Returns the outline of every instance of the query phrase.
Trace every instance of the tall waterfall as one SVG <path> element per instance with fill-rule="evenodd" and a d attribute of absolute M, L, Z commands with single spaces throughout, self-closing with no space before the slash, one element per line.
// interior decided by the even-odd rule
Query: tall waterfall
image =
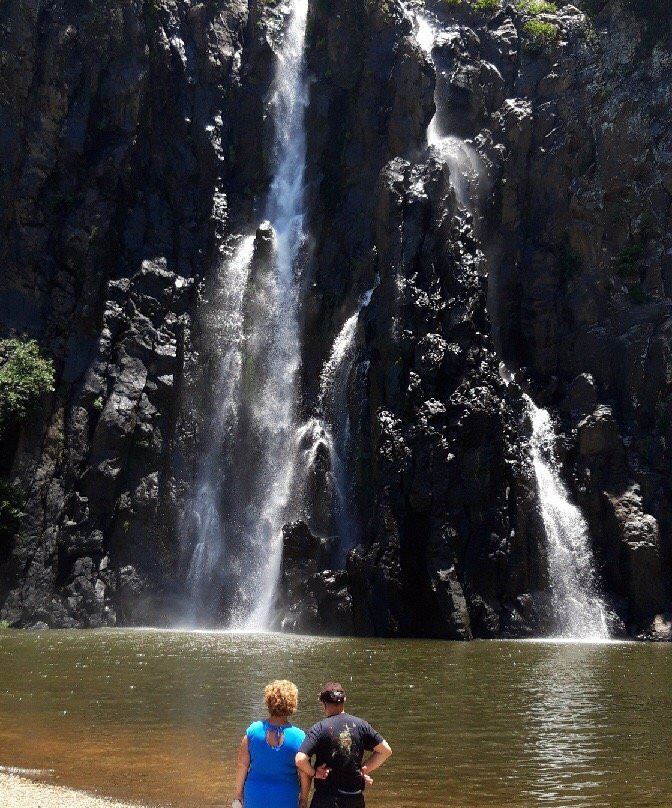
<path fill-rule="evenodd" d="M 274 101 L 275 139 L 274 148 L 275 170 L 266 205 L 266 215 L 275 233 L 275 293 L 272 331 L 267 331 L 268 351 L 265 357 L 266 376 L 250 402 L 252 434 L 262 453 L 260 468 L 251 483 L 244 519 L 239 526 L 247 536 L 247 553 L 242 556 L 243 569 L 239 580 L 240 604 L 234 616 L 235 625 L 249 629 L 263 629 L 269 626 L 277 586 L 282 550 L 282 524 L 292 476 L 296 378 L 300 360 L 297 309 L 299 270 L 297 264 L 304 241 L 304 180 L 306 151 L 305 114 L 308 98 L 305 64 L 305 40 L 308 0 L 293 0 L 289 21 L 280 56 Z"/>
<path fill-rule="evenodd" d="M 532 427 L 530 447 L 547 541 L 548 568 L 558 636 L 577 639 L 596 640 L 608 638 L 606 609 L 599 595 L 594 573 L 594 562 L 587 525 L 579 509 L 570 502 L 568 494 L 558 471 L 559 465 L 554 452 L 555 437 L 549 413 L 537 407 L 527 395 L 525 398 Z"/>
<path fill-rule="evenodd" d="M 302 247 L 305 241 L 303 228 L 306 143 L 304 120 L 308 94 L 306 79 L 304 47 L 308 0 L 293 0 L 278 63 L 272 106 L 274 125 L 273 174 L 264 208 L 265 222 L 258 228 L 252 256 L 249 238 L 244 240 L 245 250 L 231 260 L 229 271 L 244 284 L 240 294 L 236 291 L 237 315 L 232 320 L 233 335 L 229 334 L 222 348 L 224 357 L 235 353 L 235 373 L 230 373 L 225 359 L 214 390 L 215 424 L 209 431 L 201 481 L 192 508 L 197 531 L 189 572 L 190 591 L 200 618 L 209 613 L 219 621 L 223 617 L 231 627 L 258 631 L 270 626 L 279 573 L 282 545 L 281 533 L 293 472 L 296 378 L 300 360 L 297 306 Z"/>

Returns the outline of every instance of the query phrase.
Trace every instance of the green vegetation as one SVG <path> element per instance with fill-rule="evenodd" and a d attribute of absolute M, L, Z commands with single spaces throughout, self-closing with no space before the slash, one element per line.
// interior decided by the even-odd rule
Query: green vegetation
<path fill-rule="evenodd" d="M 93 410 L 98 413 L 102 412 L 104 405 L 103 396 L 99 396 L 93 401 L 92 406 Z"/>
<path fill-rule="evenodd" d="M 473 0 L 473 9 L 481 13 L 492 13 L 500 8 L 500 0 Z"/>
<path fill-rule="evenodd" d="M 516 4 L 516 8 L 520 11 L 535 16 L 544 13 L 553 13 L 557 11 L 557 7 L 556 3 L 545 0 L 521 0 Z"/>
<path fill-rule="evenodd" d="M 644 263 L 646 256 L 646 248 L 648 241 L 659 236 L 660 232 L 654 221 L 645 215 L 642 219 L 639 226 L 635 231 L 631 232 L 630 241 L 619 251 L 614 260 L 616 272 L 626 284 L 631 299 L 637 304 L 642 304 L 647 302 L 651 299 L 642 286 Z"/>
<path fill-rule="evenodd" d="M 0 620 L 0 630 L 8 629 L 10 624 L 7 620 Z"/>
<path fill-rule="evenodd" d="M 528 50 L 535 51 L 541 50 L 557 40 L 559 32 L 558 26 L 552 23 L 541 21 L 537 19 L 530 19 L 523 26 L 523 31 L 525 35 L 525 46 Z"/>
<path fill-rule="evenodd" d="M 646 247 L 649 240 L 660 236 L 660 231 L 651 218 L 645 215 L 637 229 L 631 234 L 629 243 L 620 250 L 615 259 L 616 270 L 620 277 L 627 281 L 639 281 L 641 277 L 642 263 L 645 257 Z"/>
<path fill-rule="evenodd" d="M 443 4 L 448 7 L 456 7 L 460 5 L 461 1 L 462 0 L 443 0 Z"/>
<path fill-rule="evenodd" d="M 638 282 L 633 284 L 628 287 L 628 291 L 631 299 L 634 303 L 640 305 L 649 302 L 650 299 L 648 295 L 644 290 L 641 285 L 642 284 Z"/>
<path fill-rule="evenodd" d="M 0 340 L 0 427 L 11 420 L 23 420 L 36 405 L 43 394 L 53 391 L 54 375 L 53 361 L 44 358 L 40 353 L 38 344 L 33 340 L 14 339 Z"/>

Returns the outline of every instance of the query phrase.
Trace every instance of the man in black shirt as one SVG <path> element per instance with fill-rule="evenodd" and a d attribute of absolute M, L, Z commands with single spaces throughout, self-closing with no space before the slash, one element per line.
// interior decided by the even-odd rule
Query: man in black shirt
<path fill-rule="evenodd" d="M 370 773 L 381 765 L 392 753 L 390 746 L 366 721 L 344 712 L 345 691 L 339 682 L 328 682 L 322 687 L 319 698 L 326 717 L 309 729 L 296 757 L 296 764 L 299 769 L 314 778 L 315 792 L 310 808 L 364 808 L 364 787 Z M 364 751 L 374 752 L 362 767 Z M 311 764 L 311 757 L 315 755 L 315 768 Z"/>

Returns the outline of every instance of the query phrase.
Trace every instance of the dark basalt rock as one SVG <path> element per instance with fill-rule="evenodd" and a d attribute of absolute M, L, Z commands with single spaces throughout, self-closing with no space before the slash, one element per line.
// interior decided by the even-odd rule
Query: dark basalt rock
<path fill-rule="evenodd" d="M 280 594 L 279 625 L 282 630 L 300 633 L 346 635 L 353 634 L 352 601 L 347 572 L 323 569 L 329 562 L 331 551 L 330 543 L 313 535 L 305 523 L 299 521 L 283 526 L 283 550 Z"/>
<path fill-rule="evenodd" d="M 483 166 L 478 198 L 468 210 L 455 193 L 456 176 L 426 145 L 426 129 L 435 111 L 436 71 L 412 37 L 412 23 L 398 2 L 336 0 L 310 3 L 307 54 L 311 80 L 307 125 L 308 266 L 301 304 L 301 416 L 315 413 L 320 373 L 337 333 L 366 290 L 376 288 L 360 319 L 346 396 L 352 448 L 353 507 L 362 530 L 343 570 L 326 538 L 333 535 L 334 472 L 324 451 L 318 451 L 302 504 L 287 507 L 279 621 L 286 630 L 454 638 L 539 635 L 548 631 L 551 620 L 543 525 L 526 445 L 529 434 L 522 389 L 556 415 L 565 478 L 590 527 L 600 579 L 616 630 L 651 639 L 669 639 L 672 604 L 672 234 L 669 217 L 672 182 L 670 28 L 654 32 L 619 3 L 606 2 L 592 29 L 581 12 L 567 3 L 549 17 L 559 36 L 540 49 L 529 46 L 525 14 L 508 3 L 491 15 L 476 13 L 470 4 L 426 3 L 441 30 L 434 52 L 446 128 L 471 142 Z M 0 103 L 0 337 L 23 333 L 36 338 L 57 367 L 56 391 L 11 437 L 2 473 L 25 494 L 21 529 L 0 547 L 0 617 L 15 626 L 55 627 L 170 623 L 182 609 L 188 560 L 180 546 L 181 520 L 206 431 L 213 350 L 201 333 L 211 282 L 227 241 L 248 226 L 269 179 L 271 87 L 286 8 L 281 4 L 224 0 L 193 4 L 184 0 L 27 3 L 9 0 L 0 6 L 1 96 Z M 263 225 L 256 236 L 255 262 L 268 258 L 273 234 Z M 501 360 L 518 371 L 508 387 L 499 376 Z"/>

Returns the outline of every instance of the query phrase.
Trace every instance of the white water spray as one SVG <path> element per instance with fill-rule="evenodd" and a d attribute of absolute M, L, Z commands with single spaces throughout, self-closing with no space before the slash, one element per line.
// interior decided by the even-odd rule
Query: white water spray
<path fill-rule="evenodd" d="M 560 636 L 584 639 L 606 639 L 608 635 L 605 607 L 597 593 L 593 560 L 587 526 L 578 508 L 571 504 L 558 472 L 558 464 L 553 451 L 554 436 L 548 412 L 538 408 L 527 398 L 533 433 L 530 445 L 547 539 L 550 582 Z M 445 116 L 442 109 L 441 76 L 438 67 L 435 97 L 436 112 L 427 130 L 428 145 L 449 165 L 451 182 L 459 203 L 472 212 L 476 223 L 478 213 L 474 205 L 480 196 L 482 170 L 480 159 L 474 149 L 464 141 L 443 131 L 442 122 Z M 436 68 L 433 52 L 439 36 L 433 22 L 426 12 L 409 11 L 416 33 L 416 41 Z"/>
<path fill-rule="evenodd" d="M 252 405 L 252 429 L 262 437 L 263 459 L 250 491 L 251 498 L 242 527 L 247 533 L 239 583 L 240 607 L 234 618 L 234 626 L 251 630 L 269 628 L 279 575 L 282 550 L 282 525 L 292 477 L 292 446 L 294 429 L 296 377 L 300 360 L 297 316 L 298 274 L 297 260 L 304 242 L 304 179 L 306 152 L 305 114 L 308 98 L 304 53 L 308 0 L 293 0 L 288 27 L 285 33 L 276 80 L 274 102 L 275 137 L 274 152 L 276 168 L 267 199 L 266 214 L 275 232 L 276 244 L 275 258 L 276 310 L 269 341 L 268 374 Z"/>
<path fill-rule="evenodd" d="M 609 637 L 605 607 L 599 595 L 594 573 L 594 562 L 587 525 L 579 509 L 570 502 L 568 493 L 560 477 L 554 449 L 555 437 L 549 413 L 545 410 L 537 407 L 529 397 L 525 397 L 532 428 L 530 447 L 547 542 L 549 576 L 558 636 L 584 640 L 603 640 Z"/>
<path fill-rule="evenodd" d="M 337 538 L 335 563 L 343 565 L 348 552 L 359 540 L 359 528 L 350 467 L 351 443 L 350 417 L 347 396 L 350 373 L 355 356 L 355 340 L 360 313 L 370 303 L 375 287 L 360 297 L 356 311 L 346 320 L 335 339 L 328 357 L 321 372 L 317 414 L 296 430 L 296 452 L 302 461 L 299 465 L 296 486 L 301 493 L 305 491 L 323 452 L 328 458 L 329 473 L 327 483 L 332 500 L 333 514 Z M 299 499 L 306 496 L 300 493 Z"/>
<path fill-rule="evenodd" d="M 451 183 L 458 201 L 465 209 L 471 209 L 474 199 L 478 198 L 480 191 L 480 182 L 483 171 L 482 163 L 475 149 L 468 143 L 455 135 L 445 132 L 442 125 L 444 114 L 441 89 L 441 76 L 433 56 L 433 51 L 437 41 L 438 32 L 433 22 L 425 13 L 413 10 L 407 12 L 414 26 L 416 41 L 432 64 L 437 68 L 437 79 L 434 99 L 436 110 L 427 130 L 427 145 L 434 150 L 439 158 L 448 165 Z"/>
<path fill-rule="evenodd" d="M 360 297 L 358 309 L 344 324 L 335 340 L 329 357 L 323 368 L 320 378 L 319 406 L 327 421 L 332 450 L 331 454 L 335 486 L 335 521 L 338 538 L 338 563 L 344 564 L 348 552 L 359 541 L 359 524 L 350 470 L 351 438 L 351 428 L 347 394 L 348 379 L 354 358 L 357 327 L 362 310 L 370 304 L 375 286 Z"/>
<path fill-rule="evenodd" d="M 273 173 L 264 209 L 268 222 L 260 227 L 257 241 L 246 239 L 244 252 L 233 257 L 228 269 L 234 277 L 235 305 L 224 305 L 218 316 L 230 320 L 230 332 L 223 335 L 224 355 L 214 388 L 218 406 L 208 434 L 208 451 L 192 508 L 197 530 L 188 576 L 193 605 L 200 619 L 209 613 L 217 622 L 224 615 L 232 629 L 264 630 L 270 627 L 279 574 L 282 545 L 282 528 L 292 479 L 296 378 L 300 362 L 297 308 L 303 233 L 306 140 L 304 122 L 307 97 L 304 48 L 308 0 L 293 0 L 279 57 L 272 102 L 274 124 Z M 253 253 L 253 241 L 260 249 Z"/>
<path fill-rule="evenodd" d="M 204 455 L 193 500 L 185 516 L 187 531 L 191 527 L 195 533 L 195 544 L 187 575 L 187 582 L 192 608 L 191 620 L 196 618 L 196 612 L 202 610 L 221 560 L 222 548 L 221 527 L 222 521 L 220 483 L 222 445 L 229 440 L 236 424 L 239 406 L 239 389 L 242 367 L 241 347 L 242 341 L 242 305 L 254 249 L 254 237 L 250 236 L 240 240 L 231 255 L 222 262 L 216 284 L 216 290 L 210 303 L 204 325 L 212 341 L 218 346 L 224 346 L 224 350 L 217 353 L 215 377 L 211 386 L 217 398 L 218 405 L 208 426 L 208 447 Z"/>

